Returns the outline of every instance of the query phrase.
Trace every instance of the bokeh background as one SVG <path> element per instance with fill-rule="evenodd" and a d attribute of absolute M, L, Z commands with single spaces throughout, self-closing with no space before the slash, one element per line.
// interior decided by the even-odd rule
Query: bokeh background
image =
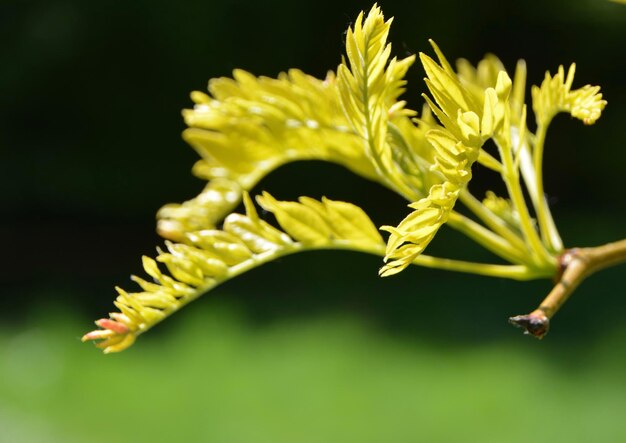
<path fill-rule="evenodd" d="M 160 240 L 154 232 L 154 214 L 161 205 L 194 197 L 204 185 L 189 174 L 196 155 L 181 139 L 181 109 L 190 106 L 189 91 L 205 89 L 208 78 L 228 75 L 236 66 L 269 77 L 294 66 L 319 77 L 339 63 L 345 30 L 368 1 L 149 1 L 3 0 L 0 4 L 0 218 L 2 237 L 0 301 L 0 443 L 196 441 L 237 443 L 400 442 L 626 442 L 626 285 L 623 266 L 603 272 L 586 281 L 555 319 L 550 335 L 542 343 L 525 338 L 506 323 L 507 316 L 531 311 L 550 288 L 550 281 L 523 283 L 413 268 L 389 280 L 376 277 L 380 259 L 346 252 L 323 252 L 291 257 L 255 270 L 213 291 L 144 336 L 126 353 L 104 356 L 78 338 L 112 308 L 115 283 L 130 288 L 129 273 L 141 273 L 140 255 L 153 253 Z M 576 85 L 601 84 L 609 104 L 600 122 L 589 128 L 561 114 L 549 133 L 546 154 L 546 185 L 560 230 L 568 246 L 598 244 L 626 237 L 626 7 L 603 0 L 479 1 L 450 0 L 405 2 L 389 0 L 380 3 L 387 16 L 396 16 L 390 36 L 397 56 L 429 50 L 427 38 L 434 38 L 451 60 L 462 56 L 473 62 L 492 51 L 512 70 L 518 57 L 527 59 L 530 84 L 540 83 L 544 70 L 577 61 Z M 303 195 L 348 200 L 363 206 L 378 224 L 398 222 L 406 211 L 403 200 L 333 165 L 313 162 L 288 165 L 259 184 L 283 200 Z M 490 257 L 459 235 L 444 229 L 429 249 L 432 254 L 485 259 Z M 423 71 L 417 65 L 409 71 L 407 99 L 413 108 L 420 109 Z M 487 188 L 492 178 L 476 170 L 475 191 Z"/>

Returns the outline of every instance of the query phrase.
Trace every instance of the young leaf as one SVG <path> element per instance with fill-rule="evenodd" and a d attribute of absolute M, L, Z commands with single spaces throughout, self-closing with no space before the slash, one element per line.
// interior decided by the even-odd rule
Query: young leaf
<path fill-rule="evenodd" d="M 179 233 L 183 239 L 180 243 L 166 242 L 167 251 L 160 251 L 156 259 L 143 257 L 144 270 L 155 282 L 149 282 L 136 276 L 132 279 L 142 288 L 141 292 L 129 293 L 121 289 L 115 303 L 120 312 L 110 314 L 110 318 L 98 320 L 96 324 L 101 328 L 84 335 L 83 340 L 101 340 L 96 344 L 106 353 L 122 351 L 134 343 L 136 337 L 152 327 L 188 303 L 222 283 L 240 274 L 277 258 L 296 252 L 322 248 L 379 251 L 384 245 L 372 222 L 361 209 L 351 204 L 324 199 L 319 201 L 303 197 L 300 203 L 279 201 L 266 192 L 257 199 L 264 208 L 274 214 L 282 231 L 260 219 L 249 197 L 245 192 L 244 199 L 246 214 L 229 214 L 224 221 L 222 230 L 212 229 Z M 166 267 L 170 275 L 161 270 L 160 263 Z"/>
<path fill-rule="evenodd" d="M 552 77 L 548 71 L 540 87 L 536 86 L 532 87 L 533 108 L 538 124 L 547 125 L 558 112 L 569 112 L 573 117 L 581 120 L 588 125 L 595 123 L 600 116 L 607 103 L 599 92 L 601 87 L 588 85 L 573 91 L 571 89 L 574 77 L 576 66 L 572 63 L 566 77 L 563 66 L 559 66 L 557 74 Z"/>
<path fill-rule="evenodd" d="M 330 200 L 324 197 L 322 201 L 326 210 L 325 217 L 329 224 L 333 229 L 338 239 L 368 242 L 376 244 L 383 242 L 382 238 L 373 223 L 363 210 L 357 206 L 346 202 Z"/>
<path fill-rule="evenodd" d="M 413 56 L 399 61 L 394 58 L 388 63 L 392 47 L 386 41 L 392 20 L 385 21 L 379 6 L 374 5 L 364 20 L 364 12 L 360 13 L 353 27 L 348 29 L 346 40 L 346 51 L 347 57 L 337 69 L 337 83 L 341 105 L 345 115 L 354 131 L 364 140 L 366 152 L 375 166 L 378 175 L 386 180 L 387 184 L 406 196 L 414 196 L 416 192 L 404 179 L 394 163 L 392 149 L 387 140 L 388 123 L 391 115 L 413 115 L 411 111 L 403 110 L 403 102 L 397 102 L 397 98 L 403 91 L 405 73 L 414 60 Z"/>
<path fill-rule="evenodd" d="M 261 207 L 273 213 L 281 227 L 295 240 L 304 244 L 314 245 L 327 242 L 332 232 L 320 214 L 310 207 L 305 205 L 294 202 L 280 202 L 276 200 L 269 194 L 264 192 L 262 196 L 257 196 L 257 201 Z"/>
<path fill-rule="evenodd" d="M 210 181 L 203 192 L 196 197 L 181 204 L 169 204 L 158 212 L 158 231 L 163 237 L 180 242 L 182 232 L 217 226 L 239 203 L 243 192 L 251 189 L 267 174 L 285 163 L 300 160 L 323 160 L 337 163 L 368 179 L 382 181 L 363 148 L 361 138 L 353 130 L 343 114 L 339 101 L 335 76 L 331 71 L 323 82 L 292 68 L 288 73 L 281 73 L 277 79 L 262 77 L 257 78 L 242 70 L 234 70 L 234 79 L 221 78 L 212 80 L 209 85 L 209 94 L 195 92 L 191 94 L 195 107 L 182 113 L 189 127 L 184 133 L 184 137 L 203 158 L 194 165 L 193 174 Z M 402 73 L 405 65 L 399 65 L 394 72 Z M 395 79 L 396 93 L 403 83 Z"/>
<path fill-rule="evenodd" d="M 408 206 L 413 210 L 397 227 L 385 226 L 381 228 L 391 234 L 388 240 L 384 265 L 379 272 L 381 276 L 390 276 L 402 271 L 422 253 L 442 225 L 446 223 L 461 190 L 471 178 L 471 166 L 478 158 L 483 139 L 481 135 L 480 120 L 475 112 L 476 102 L 464 88 L 433 41 L 434 46 L 443 66 L 439 66 L 428 56 L 421 54 L 420 58 L 429 77 L 427 83 L 439 106 L 429 101 L 432 109 L 447 129 L 432 129 L 426 133 L 426 137 L 434 149 L 435 153 L 432 169 L 440 173 L 444 181 L 431 187 L 427 196 Z"/>

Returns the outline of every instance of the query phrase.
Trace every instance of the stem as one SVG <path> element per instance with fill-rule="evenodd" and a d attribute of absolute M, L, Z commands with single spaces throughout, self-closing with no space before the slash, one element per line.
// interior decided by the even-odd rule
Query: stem
<path fill-rule="evenodd" d="M 328 243 L 320 245 L 304 245 L 300 243 L 289 244 L 277 249 L 257 254 L 251 258 L 229 268 L 226 274 L 218 279 L 209 279 L 207 283 L 196 288 L 192 293 L 180 298 L 177 304 L 163 310 L 163 316 L 151 322 L 142 324 L 140 328 L 133 332 L 135 336 L 139 336 L 157 324 L 197 298 L 225 282 L 273 260 L 297 253 L 316 250 L 348 250 L 367 253 L 380 256 L 385 256 L 386 245 L 382 243 L 357 243 L 344 240 L 332 240 Z M 506 278 L 518 280 L 528 280 L 545 276 L 539 271 L 523 265 L 500 265 L 439 258 L 425 255 L 421 255 L 414 259 L 413 264 L 431 268 L 477 274 L 487 276 Z"/>
<path fill-rule="evenodd" d="M 461 232 L 483 247 L 507 261 L 512 263 L 523 264 L 528 263 L 527 255 L 513 247 L 503 238 L 470 219 L 455 211 L 451 211 L 449 216 L 448 223 L 451 227 Z"/>
<path fill-rule="evenodd" d="M 533 164 L 535 172 L 536 194 L 532 200 L 537 215 L 538 223 L 543 243 L 549 247 L 554 253 L 562 249 L 562 245 L 544 193 L 543 176 L 542 167 L 543 169 L 543 153 L 548 123 L 538 125 L 533 152 Z"/>
<path fill-rule="evenodd" d="M 502 265 L 472 262 L 440 258 L 424 255 L 419 255 L 413 262 L 413 264 L 430 268 L 476 274 L 485 276 L 514 279 L 519 281 L 535 279 L 543 277 L 540 272 L 525 265 Z"/>
<path fill-rule="evenodd" d="M 521 172 L 533 205 L 537 214 L 541 213 L 545 214 L 550 241 L 548 245 L 552 254 L 557 255 L 563 252 L 563 243 L 555 224 L 545 195 L 539 197 L 537 189 L 537 174 L 534 168 L 529 146 L 527 143 L 523 143 L 517 158 Z"/>
<path fill-rule="evenodd" d="M 626 262 L 626 239 L 597 247 L 587 248 L 577 248 L 571 249 L 562 254 L 559 261 L 561 266 L 562 272 L 558 281 L 551 291 L 538 308 L 529 314 L 513 317 L 509 319 L 512 324 L 525 329 L 525 333 L 540 339 L 546 335 L 549 329 L 550 320 L 567 300 L 584 279 L 596 272 L 611 266 Z"/>
<path fill-rule="evenodd" d="M 412 264 L 429 268 L 444 270 L 461 272 L 493 277 L 508 278 L 516 280 L 528 280 L 540 278 L 548 276 L 548 274 L 542 272 L 524 265 L 504 265 L 473 262 L 435 257 L 422 254 L 413 260 Z M 381 256 L 385 256 L 385 245 L 357 245 L 348 242 L 334 241 L 329 245 L 314 247 L 307 247 L 307 251 L 316 249 L 321 250 L 335 250 L 339 249 L 357 251 Z"/>
<path fill-rule="evenodd" d="M 519 175 L 518 171 L 515 167 L 510 146 L 505 147 L 500 139 L 497 143 L 504 166 L 504 171 L 502 177 L 507 187 L 508 192 L 514 207 L 519 215 L 520 219 L 520 227 L 531 252 L 531 255 L 536 265 L 540 267 L 547 265 L 556 265 L 554 258 L 548 252 L 545 248 L 532 222 L 523 194 L 519 179 Z"/>
<path fill-rule="evenodd" d="M 503 167 L 501 163 L 483 149 L 479 149 L 479 156 L 477 162 L 486 167 L 500 174 L 502 173 Z"/>
<path fill-rule="evenodd" d="M 498 217 L 466 189 L 463 189 L 460 193 L 459 197 L 463 204 L 475 214 L 486 226 L 497 234 L 501 236 L 513 247 L 521 251 L 527 251 L 527 246 L 523 241 L 516 233 L 512 231 L 502 219 Z"/>

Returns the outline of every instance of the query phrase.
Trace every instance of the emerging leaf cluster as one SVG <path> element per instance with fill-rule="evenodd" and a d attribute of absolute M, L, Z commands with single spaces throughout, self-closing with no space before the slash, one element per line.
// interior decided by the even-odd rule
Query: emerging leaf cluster
<path fill-rule="evenodd" d="M 476 67 L 460 59 L 456 71 L 432 41 L 437 60 L 420 53 L 430 95 L 420 116 L 399 99 L 405 88 L 405 76 L 416 57 L 391 58 L 392 47 L 387 41 L 391 20 L 386 21 L 376 4 L 367 15 L 361 13 L 346 35 L 346 55 L 336 71 L 320 81 L 295 69 L 271 79 L 236 70 L 232 77 L 210 80 L 209 93 L 193 92 L 194 108 L 183 112 L 188 127 L 183 137 L 202 157 L 193 168 L 194 174 L 208 181 L 205 189 L 192 201 L 164 206 L 159 212 L 158 232 L 166 239 L 164 251 L 159 250 L 156 260 L 144 256 L 144 268 L 153 281 L 132 277 L 142 290 L 131 294 L 119 288 L 115 304 L 120 311 L 96 322 L 100 329 L 84 335 L 107 352 L 119 352 L 132 344 L 136 337 L 202 294 L 245 271 L 282 256 L 312 249 L 349 249 L 385 256 L 381 276 L 395 275 L 411 264 L 522 280 L 555 275 L 557 267 L 556 257 L 564 249 L 543 194 L 542 169 L 543 145 L 547 128 L 556 113 L 566 112 L 590 125 L 597 120 L 606 104 L 595 85 L 572 90 L 574 65 L 565 76 L 563 67 L 532 89 L 532 105 L 537 121 L 537 133 L 532 135 L 527 126 L 527 109 L 524 97 L 526 73 L 524 61 L 519 61 L 512 80 L 497 57 L 488 54 Z M 396 225 L 380 228 L 390 234 L 386 243 L 367 215 L 358 207 L 347 202 L 301 197 L 298 202 L 279 201 L 266 192 L 256 198 L 257 203 L 276 218 L 276 227 L 259 217 L 249 193 L 265 175 L 288 162 L 313 159 L 334 162 L 403 196 L 410 202 L 408 215 Z M 498 256 L 503 263 L 477 263 L 423 255 L 425 249 L 444 223 L 457 230 Z M 477 198 L 467 189 L 475 162 L 498 173 L 507 187 L 507 196 L 488 192 L 484 199 Z M 482 147 L 488 139 L 496 143 L 498 156 L 491 155 Z M 466 216 L 455 210 L 458 201 L 465 205 L 474 216 Z M 243 199 L 245 214 L 233 213 Z M 531 207 L 526 204 L 524 193 L 530 195 Z"/>

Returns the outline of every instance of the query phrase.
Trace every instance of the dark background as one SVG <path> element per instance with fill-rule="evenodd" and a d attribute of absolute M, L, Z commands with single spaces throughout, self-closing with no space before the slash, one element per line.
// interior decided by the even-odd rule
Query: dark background
<path fill-rule="evenodd" d="M 271 77 L 294 66 L 320 78 L 340 63 L 345 29 L 371 3 L 352 1 L 110 1 L 1 1 L 0 8 L 0 231 L 3 235 L 0 274 L 0 321 L 8 335 L 21 331 L 49 310 L 68 313 L 87 331 L 91 321 L 112 309 L 115 283 L 132 289 L 127 275 L 141 272 L 140 255 L 152 255 L 160 240 L 154 231 L 156 210 L 167 202 L 180 202 L 196 195 L 205 184 L 189 173 L 197 155 L 181 139 L 181 109 L 191 106 L 189 91 L 205 89 L 208 78 L 229 75 L 235 67 Z M 518 58 L 527 59 L 529 85 L 541 83 L 545 70 L 577 62 L 576 88 L 588 83 L 600 85 L 609 104 L 598 124 L 588 127 L 561 114 L 549 130 L 545 158 L 545 182 L 556 220 L 567 246 L 594 245 L 626 237 L 626 126 L 626 6 L 600 0 L 399 2 L 381 2 L 386 17 L 395 16 L 390 38 L 395 56 L 431 51 L 426 39 L 434 38 L 451 61 L 462 56 L 475 63 L 488 51 L 499 55 L 511 73 Z M 506 323 L 507 316 L 531 311 L 551 286 L 549 281 L 523 283 L 413 268 L 384 281 L 376 276 L 381 259 L 344 252 L 322 252 L 292 257 L 256 270 L 204 297 L 139 340 L 157 341 L 184 323 L 192 310 L 230 305 L 246 323 L 261 330 L 283 321 L 305 321 L 318 315 L 350 314 L 381 333 L 400 339 L 420 340 L 457 349 L 506 340 L 523 340 Z M 597 342 L 626 321 L 624 267 L 602 272 L 585 283 L 556 318 L 544 358 L 559 360 L 563 349 L 578 349 Z M 334 165 L 312 162 L 289 165 L 264 180 L 256 191 L 267 190 L 282 200 L 305 195 L 351 201 L 364 207 L 377 224 L 397 223 L 406 211 L 405 201 Z M 489 259 L 479 248 L 454 232 L 445 229 L 428 250 L 430 254 Z M 423 71 L 417 64 L 409 71 L 406 98 L 413 109 L 422 109 Z M 485 190 L 493 177 L 477 171 L 474 187 Z"/>
<path fill-rule="evenodd" d="M 139 255 L 152 253 L 159 240 L 154 233 L 154 214 L 161 205 L 192 198 L 204 184 L 189 173 L 197 155 L 179 138 L 184 127 L 179 110 L 191 105 L 188 95 L 191 90 L 204 90 L 209 77 L 228 76 L 237 66 L 258 75 L 272 76 L 293 66 L 319 77 L 336 66 L 343 51 L 343 33 L 360 9 L 371 5 L 360 2 L 231 2 L 197 1 L 174 2 L 152 1 L 123 2 L 35 1 L 3 2 L 0 11 L 0 130 L 2 206 L 0 220 L 5 239 L 2 261 L 2 317 L 17 319 L 32 305 L 48 298 L 47 288 L 55 288 L 59 301 L 93 313 L 109 309 L 113 284 L 127 281 L 127 274 L 141 272 Z M 626 235 L 624 184 L 626 132 L 623 128 L 626 92 L 626 7 L 603 1 L 514 2 L 493 1 L 389 2 L 382 4 L 386 16 L 395 16 L 390 39 L 398 56 L 430 50 L 426 40 L 433 37 L 451 60 L 464 56 L 474 63 L 488 51 L 499 55 L 511 72 L 518 57 L 527 59 L 530 85 L 540 83 L 545 70 L 575 61 L 578 67 L 575 85 L 600 84 L 609 104 L 598 124 L 588 128 L 564 115 L 558 117 L 549 133 L 546 152 L 546 188 L 567 245 L 590 245 Z M 380 282 L 376 275 L 379 260 L 347 253 L 318 253 L 284 260 L 280 265 L 257 271 L 232 284 L 244 306 L 261 318 L 287 311 L 361 308 L 392 327 L 420 328 L 412 318 L 424 303 L 444 317 L 470 303 L 481 311 L 496 302 L 511 313 L 530 308 L 547 288 L 416 269 Z M 260 186 L 281 198 L 324 195 L 361 204 L 378 223 L 396 223 L 405 212 L 404 201 L 338 167 L 315 162 L 290 165 L 262 182 Z M 409 72 L 407 98 L 414 109 L 420 109 L 423 71 L 417 64 Z M 432 251 L 457 256 L 460 249 L 478 249 L 453 234 L 441 236 Z M 598 306 L 584 288 L 559 321 Z M 602 298 L 608 314 L 625 314 L 618 282 L 615 299 Z M 475 287 L 474 296 L 457 295 L 456 280 Z M 514 293 L 519 289 L 527 300 L 488 295 L 503 290 Z M 490 185 L 478 169 L 475 187 L 480 189 Z M 486 320 L 478 328 L 490 329 L 495 322 Z M 449 321 L 436 334 L 448 334 Z M 434 289 L 426 298 L 422 293 L 424 286 Z M 449 288 L 436 288 L 444 277 Z M 286 277 L 288 284 L 276 283 Z"/>

